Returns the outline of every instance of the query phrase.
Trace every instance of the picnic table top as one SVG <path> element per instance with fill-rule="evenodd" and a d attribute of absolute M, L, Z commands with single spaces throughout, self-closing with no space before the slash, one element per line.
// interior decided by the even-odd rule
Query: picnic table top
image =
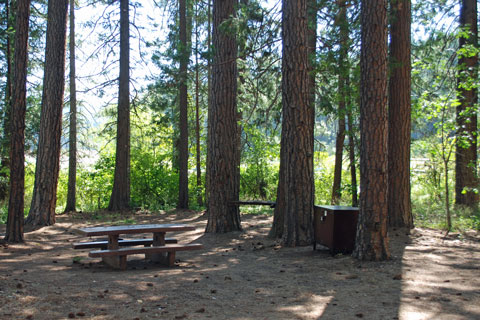
<path fill-rule="evenodd" d="M 186 224 L 142 224 L 140 225 L 128 225 L 106 226 L 90 227 L 84 228 L 80 228 L 76 230 L 79 234 L 87 236 L 112 235 L 125 234 L 145 233 L 152 232 L 163 232 L 184 231 L 188 231 L 195 230 L 194 226 Z"/>

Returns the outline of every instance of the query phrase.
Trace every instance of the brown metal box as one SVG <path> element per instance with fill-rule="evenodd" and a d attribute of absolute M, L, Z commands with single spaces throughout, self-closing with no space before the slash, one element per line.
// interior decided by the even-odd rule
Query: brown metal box
<path fill-rule="evenodd" d="M 317 242 L 318 243 L 329 248 L 332 254 L 339 253 L 350 253 L 354 250 L 357 223 L 359 210 L 358 207 L 336 206 L 323 205 L 321 206 L 314 206 L 314 217 L 313 221 L 314 225 L 314 242 L 313 246 L 315 251 Z"/>

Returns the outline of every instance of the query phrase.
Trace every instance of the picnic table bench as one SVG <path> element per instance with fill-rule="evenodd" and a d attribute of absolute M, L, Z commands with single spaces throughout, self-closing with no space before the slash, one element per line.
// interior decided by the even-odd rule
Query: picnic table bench
<path fill-rule="evenodd" d="M 241 200 L 237 201 L 231 201 L 230 200 L 229 205 L 233 206 L 248 205 L 266 205 L 271 207 L 269 208 L 275 208 L 276 204 L 276 202 L 271 201 L 253 200 Z"/>
<path fill-rule="evenodd" d="M 101 250 L 94 250 L 89 252 L 89 257 L 101 257 L 106 264 L 117 269 L 126 270 L 127 256 L 135 254 L 145 254 L 145 258 L 158 262 L 162 262 L 168 266 L 173 266 L 175 261 L 175 252 L 182 251 L 198 250 L 202 248 L 201 244 L 188 243 L 186 244 L 179 244 L 177 240 L 173 238 L 165 238 L 166 232 L 190 231 L 195 229 L 193 226 L 184 224 L 149 224 L 145 225 L 132 225 L 110 226 L 83 228 L 77 229 L 78 233 L 85 236 L 108 236 L 108 240 L 103 239 L 94 241 L 74 243 L 73 249 L 99 248 Z M 121 234 L 143 234 L 145 233 L 153 233 L 153 238 L 141 239 L 122 239 L 118 236 Z M 141 245 L 145 247 L 134 247 Z"/>
<path fill-rule="evenodd" d="M 98 239 L 100 240 L 85 242 L 78 242 L 73 244 L 73 249 L 85 249 L 96 248 L 107 249 L 108 243 L 108 239 Z M 153 242 L 153 238 L 139 238 L 125 239 L 119 238 L 118 242 L 120 247 L 127 246 L 137 246 L 142 245 L 146 247 L 151 246 Z M 165 238 L 165 243 L 178 243 L 177 239 L 171 238 Z"/>

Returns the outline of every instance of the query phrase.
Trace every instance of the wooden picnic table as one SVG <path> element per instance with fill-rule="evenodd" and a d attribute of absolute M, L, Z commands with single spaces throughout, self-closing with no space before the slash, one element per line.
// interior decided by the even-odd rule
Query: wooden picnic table
<path fill-rule="evenodd" d="M 101 226 L 76 229 L 77 233 L 86 236 L 108 236 L 107 240 L 91 242 L 76 243 L 72 246 L 76 249 L 91 248 L 103 248 L 99 250 L 90 251 L 89 257 L 101 257 L 105 263 L 115 268 L 122 269 L 126 269 L 127 256 L 134 254 L 145 254 L 145 257 L 151 260 L 165 263 L 169 266 L 173 266 L 175 261 L 175 251 L 197 250 L 202 248 L 202 244 L 178 244 L 176 239 L 166 239 L 165 234 L 168 232 L 190 231 L 195 230 L 195 226 L 184 224 L 145 224 L 141 225 L 133 225 Z M 125 234 L 131 235 L 145 234 L 146 233 L 153 233 L 152 239 L 125 239 L 120 239 L 120 235 Z M 133 247 L 137 245 L 144 245 L 144 247 Z"/>

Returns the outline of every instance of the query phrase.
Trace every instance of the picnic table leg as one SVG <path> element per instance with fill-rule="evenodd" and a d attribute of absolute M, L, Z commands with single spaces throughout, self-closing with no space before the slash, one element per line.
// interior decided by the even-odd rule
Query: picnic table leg
<path fill-rule="evenodd" d="M 155 232 L 153 235 L 153 240 L 152 245 L 155 246 L 164 246 L 165 244 L 165 232 Z"/>
<path fill-rule="evenodd" d="M 126 265 L 127 257 L 126 255 L 120 255 L 122 256 L 102 257 L 102 261 L 108 265 L 114 268 L 124 270 L 126 269 Z M 109 235 L 108 243 L 107 248 L 109 250 L 115 250 L 119 248 L 119 242 L 118 244 L 119 236 L 120 235 Z"/>
<path fill-rule="evenodd" d="M 155 254 L 146 254 L 146 259 L 150 259 L 151 261 L 158 262 L 164 264 L 168 266 L 173 266 L 175 258 L 175 254 L 173 252 L 173 264 L 171 261 L 171 253 L 157 253 Z M 159 246 L 165 246 L 165 232 L 154 232 L 153 234 L 153 238 L 152 247 Z"/>
<path fill-rule="evenodd" d="M 168 252 L 168 256 L 167 265 L 170 267 L 174 266 L 175 260 L 175 251 L 170 251 L 172 252 Z"/>

